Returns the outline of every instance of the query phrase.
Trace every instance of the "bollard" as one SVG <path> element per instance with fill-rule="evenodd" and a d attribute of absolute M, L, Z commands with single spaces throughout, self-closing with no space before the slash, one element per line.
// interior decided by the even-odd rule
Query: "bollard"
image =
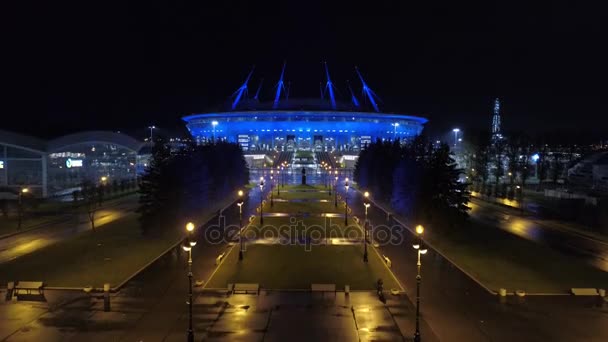
<path fill-rule="evenodd" d="M 500 288 L 499 291 L 499 302 L 503 304 L 506 303 L 507 299 L 507 290 L 504 288 Z"/>
<path fill-rule="evenodd" d="M 526 295 L 525 291 L 521 290 L 520 290 L 515 291 L 515 292 L 517 299 L 518 303 L 524 303 L 525 299 L 525 295 Z"/>
<path fill-rule="evenodd" d="M 110 310 L 110 296 L 109 298 L 110 285 L 109 283 L 105 283 L 103 288 L 104 292 L 104 310 L 105 312 L 109 312 Z"/>

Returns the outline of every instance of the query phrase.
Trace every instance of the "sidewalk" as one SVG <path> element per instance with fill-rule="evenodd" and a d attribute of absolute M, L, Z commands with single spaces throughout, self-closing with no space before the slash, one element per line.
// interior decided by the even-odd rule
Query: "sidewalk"
<path fill-rule="evenodd" d="M 302 341 L 411 340 L 415 329 L 415 309 L 405 296 L 387 296 L 386 305 L 379 301 L 375 293 L 363 292 L 328 294 L 313 294 L 306 292 L 263 292 L 258 295 L 227 295 L 216 292 L 197 293 L 193 307 L 193 322 L 196 341 L 211 339 L 215 341 Z M 183 298 L 183 291 L 173 292 L 173 286 L 167 290 L 167 296 L 157 305 L 149 305 L 146 300 L 120 295 L 112 297 L 112 312 L 103 312 L 103 300 L 80 295 L 68 297 L 63 293 L 52 294 L 54 302 L 62 300 L 65 304 L 50 310 L 50 303 L 12 302 L 0 304 L 0 319 L 5 323 L 0 328 L 0 341 L 183 341 L 186 336 L 188 319 Z M 421 334 L 425 341 L 439 341 L 429 326 L 421 321 Z M 8 319 L 17 314 L 18 318 Z"/>

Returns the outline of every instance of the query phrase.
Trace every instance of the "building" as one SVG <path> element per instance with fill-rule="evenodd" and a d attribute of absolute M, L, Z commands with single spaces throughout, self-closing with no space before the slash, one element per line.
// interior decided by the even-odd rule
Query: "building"
<path fill-rule="evenodd" d="M 183 117 L 189 131 L 197 142 L 202 143 L 219 140 L 239 143 L 246 153 L 262 155 L 267 152 L 292 152 L 298 150 L 309 150 L 319 152 L 336 152 L 342 154 L 356 154 L 369 143 L 376 140 L 407 140 L 419 135 L 428 119 L 412 115 L 384 113 L 380 110 L 378 98 L 364 80 L 357 68 L 356 72 L 361 82 L 363 101 L 356 97 L 349 83 L 347 88 L 350 94 L 348 101 L 338 101 L 335 96 L 335 88 L 325 65 L 326 79 L 325 87 L 320 88 L 320 99 L 293 99 L 289 97 L 289 85 L 286 87 L 283 81 L 285 70 L 284 64 L 274 95 L 274 100 L 263 102 L 259 100 L 261 84 L 253 97 L 248 98 L 248 83 L 254 71 L 250 72 L 245 82 L 233 95 L 232 99 L 218 110 Z M 260 161 L 266 157 L 259 156 Z"/>
<path fill-rule="evenodd" d="M 117 181 L 135 179 L 137 174 L 138 153 L 144 144 L 125 134 L 102 131 L 90 131 L 67 135 L 48 141 L 44 141 L 37 138 L 0 130 L 0 188 L 5 192 L 17 193 L 21 188 L 27 188 L 35 195 L 39 197 L 52 197 L 66 195 L 79 188 L 83 182 L 98 182 L 103 175 L 110 181 Z"/>

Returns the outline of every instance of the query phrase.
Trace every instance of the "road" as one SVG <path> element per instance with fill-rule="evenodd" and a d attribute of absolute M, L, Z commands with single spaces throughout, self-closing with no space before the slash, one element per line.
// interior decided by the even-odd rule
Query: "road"
<path fill-rule="evenodd" d="M 65 239 L 73 237 L 77 233 L 91 229 L 89 218 L 87 213 L 81 212 L 77 215 L 75 215 L 65 221 L 54 223 L 32 230 L 5 238 L 0 240 L 0 263 L 4 263 L 13 260 L 42 248 L 56 243 Z M 137 205 L 136 197 L 131 196 L 109 202 L 95 213 L 95 226 L 100 229 L 106 224 L 114 221 L 133 213 Z"/>
<path fill-rule="evenodd" d="M 470 213 L 472 219 L 496 227 L 523 238 L 548 246 L 568 255 L 583 259 L 588 263 L 608 273 L 608 243 L 599 239 L 584 235 L 567 229 L 567 223 L 556 223 L 539 217 L 533 214 L 529 214 L 522 216 L 518 210 L 512 209 L 489 203 L 474 198 L 470 204 L 472 209 Z"/>
<path fill-rule="evenodd" d="M 592 297 L 554 296 L 528 296 L 520 303 L 515 296 L 509 296 L 506 303 L 500 303 L 497 297 L 490 294 L 456 267 L 432 249 L 422 259 L 421 313 L 424 318 L 441 341 L 601 341 L 608 340 L 608 309 L 595 307 L 598 298 Z M 406 294 L 411 298 L 415 298 L 416 284 L 416 251 L 411 247 L 414 242 L 414 236 L 407 230 L 403 230 L 404 240 L 398 244 L 390 244 L 378 248 L 379 252 L 389 257 L 392 261 L 391 268 L 406 290 Z M 387 222 L 385 212 L 373 205 L 368 211 L 371 224 L 386 224 L 401 227 L 401 225 L 392 219 Z M 350 191 L 349 200 L 355 216 L 364 217 L 362 199 L 359 193 Z"/>

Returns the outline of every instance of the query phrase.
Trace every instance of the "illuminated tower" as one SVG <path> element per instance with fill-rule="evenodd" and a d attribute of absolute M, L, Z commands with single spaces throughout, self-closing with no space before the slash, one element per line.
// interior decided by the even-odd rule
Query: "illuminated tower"
<path fill-rule="evenodd" d="M 492 142 L 496 142 L 501 140 L 503 137 L 501 133 L 501 128 L 500 107 L 500 102 L 498 98 L 496 98 L 494 102 L 494 111 L 492 121 Z"/>

